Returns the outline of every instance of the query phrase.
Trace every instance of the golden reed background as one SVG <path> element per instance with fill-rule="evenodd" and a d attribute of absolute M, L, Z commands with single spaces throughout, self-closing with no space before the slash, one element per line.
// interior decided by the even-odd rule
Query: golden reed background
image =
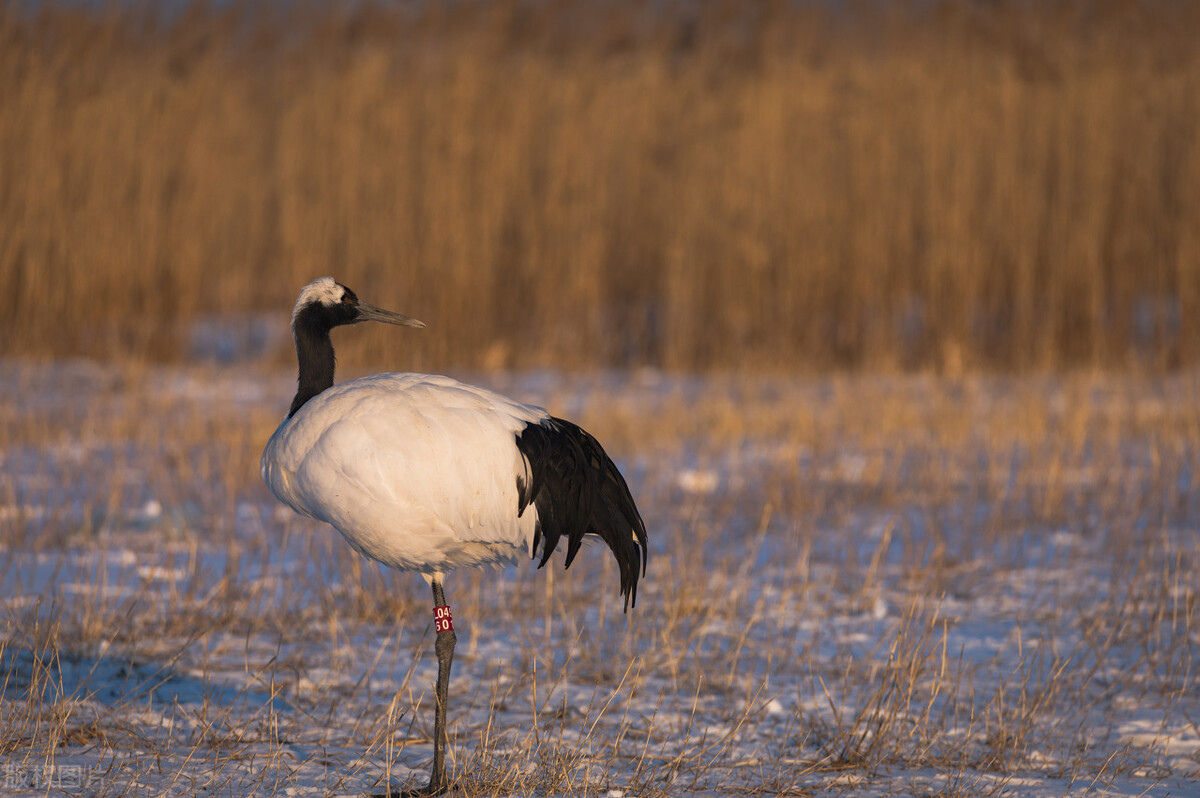
<path fill-rule="evenodd" d="M 134 4 L 105 12 L 9 4 L 0 16 L 0 354 L 166 357 L 186 356 L 189 322 L 198 314 L 272 310 L 282 319 L 302 282 L 332 273 L 374 301 L 425 319 L 431 330 L 344 336 L 341 353 L 398 367 L 646 364 L 669 367 L 1016 369 L 1186 366 L 1200 359 L 1200 4 L 1179 2 L 877 3 L 464 2 L 346 8 L 242 1 L 226 6 L 191 5 L 173 20 Z"/>

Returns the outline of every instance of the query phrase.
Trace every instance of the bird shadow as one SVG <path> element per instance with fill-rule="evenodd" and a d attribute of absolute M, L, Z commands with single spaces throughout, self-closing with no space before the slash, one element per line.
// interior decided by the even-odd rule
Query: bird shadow
<path fill-rule="evenodd" d="M 0 701 L 33 700 L 45 705 L 66 701 L 94 702 L 109 707 L 133 704 L 163 707 L 210 704 L 227 708 L 256 710 L 282 701 L 267 692 L 220 684 L 206 674 L 196 675 L 181 671 L 173 665 L 135 659 L 127 656 L 83 653 L 60 649 L 51 651 L 18 647 L 0 650 L 0 669 L 6 676 L 0 683 Z"/>

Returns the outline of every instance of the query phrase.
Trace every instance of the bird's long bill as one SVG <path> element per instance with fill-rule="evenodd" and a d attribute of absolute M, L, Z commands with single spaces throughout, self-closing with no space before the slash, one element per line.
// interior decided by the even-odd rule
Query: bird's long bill
<path fill-rule="evenodd" d="M 395 312 L 383 309 L 360 301 L 358 305 L 358 315 L 356 321 L 375 321 L 402 326 L 421 328 L 427 327 L 424 322 Z"/>

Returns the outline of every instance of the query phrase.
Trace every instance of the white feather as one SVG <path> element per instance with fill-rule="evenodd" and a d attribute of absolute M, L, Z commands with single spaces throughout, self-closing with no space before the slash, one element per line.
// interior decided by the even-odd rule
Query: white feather
<path fill-rule="evenodd" d="M 528 424 L 548 418 L 546 411 L 446 377 L 417 374 L 380 374 L 337 385 L 310 399 L 293 417 L 282 422 L 266 446 L 261 463 L 263 477 L 277 498 L 297 511 L 333 525 L 356 550 L 391 567 L 430 574 L 459 567 L 503 563 L 532 553 L 537 508 L 531 505 L 518 517 L 517 476 L 527 478 L 528 466 L 516 445 L 517 434 Z"/>

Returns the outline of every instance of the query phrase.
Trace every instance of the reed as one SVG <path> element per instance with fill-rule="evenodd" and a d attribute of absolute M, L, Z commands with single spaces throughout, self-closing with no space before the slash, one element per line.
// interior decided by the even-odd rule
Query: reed
<path fill-rule="evenodd" d="M 66 4 L 5 4 L 0 21 L 0 354 L 184 359 L 192 322 L 201 315 L 283 311 L 303 282 L 330 272 L 372 299 L 429 321 L 430 331 L 402 339 L 375 331 L 338 344 L 346 357 L 422 369 L 451 364 L 503 367 L 645 364 L 669 368 L 1040 370 L 1064 367 L 1175 368 L 1200 360 L 1200 55 L 1194 43 L 1200 12 L 1196 4 L 1127 2 L 824 4 L 537 2 L 525 0 L 387 5 L 259 4 L 189 4 L 176 14 L 123 2 L 100 12 Z"/>

